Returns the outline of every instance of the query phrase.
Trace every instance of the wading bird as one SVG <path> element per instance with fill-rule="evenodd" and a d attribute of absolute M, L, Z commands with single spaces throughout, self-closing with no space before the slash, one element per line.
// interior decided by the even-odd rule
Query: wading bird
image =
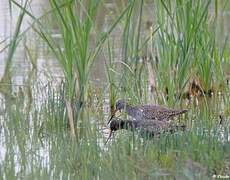
<path fill-rule="evenodd" d="M 115 115 L 117 111 L 121 111 L 123 109 L 126 111 L 129 116 L 136 120 L 143 120 L 141 119 L 148 120 L 167 121 L 171 118 L 184 113 L 188 111 L 186 109 L 182 110 L 171 109 L 164 107 L 156 105 L 147 105 L 131 106 L 130 104 L 123 100 L 118 100 L 116 103 L 116 108 L 109 121 L 108 120 L 108 124 Z"/>

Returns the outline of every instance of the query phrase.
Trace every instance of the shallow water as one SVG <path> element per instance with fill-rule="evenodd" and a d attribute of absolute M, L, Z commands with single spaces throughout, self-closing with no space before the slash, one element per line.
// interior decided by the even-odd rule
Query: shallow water
<path fill-rule="evenodd" d="M 61 83 L 63 76 L 61 69 L 58 65 L 58 63 L 48 50 L 47 46 L 37 37 L 35 33 L 31 29 L 18 46 L 13 58 L 11 83 L 0 84 L 1 88 L 0 95 L 0 164 L 4 163 L 6 169 L 10 166 L 9 170 L 13 170 L 12 174 L 19 174 L 25 169 L 29 172 L 36 166 L 47 169 L 53 178 L 57 170 L 49 164 L 54 163 L 52 159 L 55 153 L 52 147 L 56 145 L 55 143 L 59 142 L 65 145 L 65 143 L 60 140 L 67 136 L 62 134 L 63 132 L 54 131 L 51 135 L 42 129 L 43 117 L 36 114 L 38 109 L 42 111 L 42 105 L 49 96 L 47 89 L 49 82 L 52 82 L 52 87 L 58 87 Z M 0 78 L 4 75 L 7 53 L 6 51 L 1 51 L 6 46 L 9 41 L 8 37 L 13 33 L 19 11 L 14 5 L 12 17 L 10 15 L 8 0 L 4 0 L 0 2 L 0 42 L 6 40 L 6 42 L 0 44 Z M 93 94 L 95 106 L 94 110 L 88 110 L 87 115 L 91 122 L 101 122 L 97 127 L 100 135 L 97 140 L 101 147 L 107 150 L 104 146 L 104 141 L 108 135 L 108 130 L 104 122 L 109 118 L 109 105 L 108 94 L 104 94 L 102 90 L 101 95 L 103 105 L 98 105 L 96 99 L 97 93 Z M 97 58 L 91 74 L 91 82 L 95 91 L 99 91 L 105 87 L 106 81 L 104 63 L 106 59 L 107 52 L 101 52 Z M 112 18 L 115 8 L 114 1 L 107 1 L 100 12 L 96 21 L 97 27 L 103 31 Z M 230 33 L 230 25 L 228 22 L 230 15 L 229 11 L 230 5 L 224 12 L 219 12 L 218 20 L 219 24 L 217 36 L 220 44 L 224 42 L 225 36 Z M 208 100 L 209 111 L 214 112 L 214 123 L 218 123 L 218 118 L 219 114 L 224 113 L 226 107 L 229 108 L 224 102 L 221 96 Z M 41 16 L 45 7 L 47 7 L 47 0 L 33 0 L 30 9 L 36 17 Z M 119 37 L 119 29 L 115 29 L 112 35 L 116 60 L 120 61 L 121 54 L 120 50 L 121 46 L 120 41 L 117 37 Z M 230 132 L 220 131 L 217 138 L 222 142 L 230 142 L 229 136 L 224 138 Z M 145 18 L 146 22 L 151 16 L 151 3 L 144 5 Z M 27 55 L 26 47 L 31 51 L 36 64 L 36 70 L 32 69 L 31 60 Z M 22 31 L 28 28 L 31 21 L 30 17 L 26 17 L 22 27 Z M 193 116 L 197 109 L 199 112 L 199 107 L 189 113 L 191 122 L 191 128 L 193 125 Z M 54 28 L 54 33 L 53 35 L 58 42 L 59 37 Z M 9 118 L 14 119 L 14 122 L 9 122 L 5 120 Z M 225 116 L 227 122 L 230 116 Z M 31 95 L 34 102 L 30 102 Z M 204 106 L 205 102 L 202 102 L 200 106 Z M 2 170 L 0 167 L 0 177 Z M 222 103 L 216 104 L 217 101 Z M 59 176 L 62 177 L 61 171 Z M 212 15 L 212 10 L 209 11 Z"/>
<path fill-rule="evenodd" d="M 47 73 L 53 78 L 57 77 L 62 77 L 61 71 L 54 57 L 49 53 L 47 53 L 47 47 L 41 42 L 33 31 L 30 31 L 17 48 L 17 50 L 14 56 L 13 71 L 14 71 L 12 79 L 13 79 L 13 85 L 23 85 L 23 80 L 28 74 L 30 70 L 30 64 L 26 56 L 26 52 L 25 45 L 28 46 L 35 55 L 39 76 L 34 78 L 40 78 L 41 81 L 47 81 L 46 76 L 42 77 L 40 75 Z M 1 42 L 9 38 L 12 34 L 15 27 L 17 18 L 19 13 L 19 9 L 13 5 L 12 16 L 10 13 L 9 4 L 7 0 L 0 1 L 0 42 Z M 111 1 L 106 1 L 96 20 L 96 26 L 102 30 L 107 28 L 108 24 L 112 19 L 111 18 L 115 12 L 116 5 L 120 3 L 119 1 L 115 2 Z M 230 31 L 230 25 L 228 21 L 230 14 L 228 9 L 230 9 L 230 4 L 229 7 L 227 6 L 225 11 L 219 12 L 218 21 L 219 23 L 217 33 L 218 39 L 220 43 L 224 42 L 226 35 L 228 35 Z M 105 71 L 104 66 L 100 66 L 106 59 L 106 52 L 102 52 L 98 57 L 92 70 L 92 74 L 91 79 L 97 83 L 102 81 L 103 83 L 105 80 Z M 33 0 L 30 6 L 30 10 L 35 17 L 40 17 L 48 6 L 48 2 L 45 0 Z M 121 45 L 119 44 L 120 40 L 117 38 L 120 34 L 119 29 L 115 29 L 112 35 L 114 39 L 114 50 L 117 61 L 120 61 L 120 50 Z M 154 6 L 150 1 L 145 4 L 144 9 L 144 23 L 150 20 L 151 22 L 152 14 L 152 9 Z M 5 65 L 5 59 L 7 55 L 7 51 L 0 52 L 0 78 L 3 74 Z M 21 30 L 22 31 L 26 30 L 30 26 L 31 20 L 28 16 L 25 16 Z M 9 41 L 0 44 L 0 51 L 6 46 Z M 57 39 L 60 38 L 58 34 L 56 34 L 54 29 L 54 35 Z M 212 9 L 210 11 L 211 15 L 210 16 L 214 13 Z"/>

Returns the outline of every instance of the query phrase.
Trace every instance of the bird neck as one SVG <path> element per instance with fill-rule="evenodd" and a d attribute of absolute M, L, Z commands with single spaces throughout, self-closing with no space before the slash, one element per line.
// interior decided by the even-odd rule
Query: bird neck
<path fill-rule="evenodd" d="M 131 111 L 132 107 L 131 105 L 127 104 L 126 104 L 124 108 L 127 113 Z"/>

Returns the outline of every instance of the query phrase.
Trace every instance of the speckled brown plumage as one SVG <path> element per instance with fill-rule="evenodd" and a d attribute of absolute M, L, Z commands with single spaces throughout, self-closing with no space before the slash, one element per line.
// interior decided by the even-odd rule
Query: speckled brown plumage
<path fill-rule="evenodd" d="M 145 105 L 133 106 L 129 105 L 126 101 L 122 100 L 118 100 L 116 104 L 116 108 L 115 112 L 119 110 L 125 109 L 125 110 L 128 114 L 130 116 L 137 120 L 143 120 L 141 119 L 150 120 L 166 121 L 173 117 L 184 113 L 188 111 L 186 110 L 181 110 L 171 109 L 164 107 L 156 105 Z"/>

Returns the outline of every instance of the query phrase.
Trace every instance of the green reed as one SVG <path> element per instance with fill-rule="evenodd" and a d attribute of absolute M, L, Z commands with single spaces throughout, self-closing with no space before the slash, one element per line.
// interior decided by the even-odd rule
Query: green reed
<path fill-rule="evenodd" d="M 143 26 L 144 22 L 143 15 L 143 11 L 144 1 L 129 1 L 129 7 L 125 16 L 121 21 L 120 26 L 119 26 L 122 32 L 121 41 L 121 58 L 115 60 L 117 67 L 121 66 L 120 67 L 118 73 L 119 80 L 115 82 L 118 89 L 117 98 L 131 98 L 135 102 L 141 102 L 146 101 L 147 97 L 147 87 L 148 89 L 147 80 L 147 75 L 148 74 L 144 73 L 146 69 L 146 65 L 145 50 L 146 44 L 150 38 L 143 37 L 143 32 L 145 28 Z"/>
<path fill-rule="evenodd" d="M 10 80 L 12 72 L 11 67 L 13 59 L 13 56 L 15 52 L 17 46 L 20 40 L 19 36 L 21 27 L 22 25 L 23 19 L 26 13 L 26 9 L 28 4 L 28 0 L 26 0 L 24 4 L 20 6 L 23 8 L 20 11 L 20 13 L 17 19 L 16 26 L 13 35 L 10 39 L 10 43 L 9 43 L 7 56 L 6 60 L 6 64 L 4 74 L 1 80 L 1 83 L 7 83 L 12 80 Z M 11 14 L 12 9 L 12 5 L 11 1 L 9 1 L 10 13 Z"/>
<path fill-rule="evenodd" d="M 157 21 L 160 25 L 159 34 L 156 38 L 154 42 L 152 42 L 156 44 L 156 49 L 159 60 L 158 68 L 157 73 L 157 77 L 159 84 L 161 90 L 165 91 L 166 87 L 168 89 L 170 105 L 174 100 L 174 93 L 178 91 L 183 89 L 188 80 L 189 71 L 193 60 L 192 57 L 194 53 L 192 51 L 194 45 L 193 42 L 196 43 L 193 39 L 196 35 L 195 29 L 198 30 L 200 24 L 203 24 L 202 12 L 206 12 L 208 10 L 206 8 L 200 9 L 199 4 L 201 3 L 195 3 L 194 7 L 198 6 L 196 9 L 200 14 L 194 12 L 192 8 L 192 1 L 183 2 L 181 1 L 176 1 L 175 4 L 171 3 L 166 3 L 163 1 L 158 1 L 158 8 L 156 13 Z M 200 18 L 201 19 L 196 21 L 194 20 Z M 175 9 L 175 16 L 174 13 L 174 7 Z M 175 7 L 172 6 L 175 5 Z"/>
<path fill-rule="evenodd" d="M 108 38 L 108 59 L 105 63 L 107 79 L 108 79 L 109 87 L 109 93 L 110 107 L 111 111 L 113 111 L 115 106 L 115 104 L 117 97 L 116 98 L 117 94 L 118 88 L 116 85 L 116 80 L 117 74 L 116 69 L 115 71 L 116 66 L 114 58 L 115 58 L 114 55 L 113 46 L 111 47 L 110 41 Z"/>
<path fill-rule="evenodd" d="M 142 14 L 143 2 L 130 1 L 131 3 L 126 15 L 122 20 L 120 26 L 123 33 L 121 37 L 122 44 L 121 48 L 122 58 L 117 60 L 121 67 L 119 76 L 114 78 L 120 79 L 116 81 L 108 79 L 111 85 L 115 83 L 118 88 L 116 93 L 118 98 L 130 98 L 134 103 L 151 101 L 155 100 L 155 103 L 162 104 L 166 104 L 170 106 L 178 106 L 178 102 L 180 102 L 185 93 L 190 92 L 192 80 L 197 80 L 202 90 L 201 93 L 202 95 L 214 92 L 216 94 L 220 91 L 225 91 L 226 87 L 225 79 L 227 70 L 229 66 L 229 56 L 228 47 L 226 43 L 227 37 L 223 45 L 219 48 L 216 38 L 218 10 L 218 3 L 215 2 L 214 6 L 215 12 L 214 16 L 209 15 L 212 1 L 185 1 L 177 1 L 155 1 L 156 6 L 154 16 L 146 35 L 146 22 Z M 149 93 L 149 84 L 152 79 L 154 84 L 152 89 L 153 93 Z"/>
<path fill-rule="evenodd" d="M 63 46 L 63 51 L 61 48 L 54 40 L 52 37 L 52 32 L 48 32 L 50 31 L 44 27 L 40 27 L 37 31 L 39 34 L 48 45 L 49 46 L 59 62 L 63 70 L 67 84 L 66 85 L 66 99 L 71 102 L 76 95 L 77 97 L 77 106 L 78 114 L 84 101 L 86 85 L 88 79 L 89 67 L 91 63 L 92 59 L 91 58 L 92 54 L 89 53 L 89 36 L 92 29 L 92 20 L 96 10 L 98 2 L 94 1 L 90 1 L 86 10 L 82 2 L 65 1 L 55 2 L 57 1 L 49 1 L 51 8 L 55 9 L 54 13 L 52 13 L 52 18 L 56 20 L 57 24 L 54 24 L 58 27 L 58 31 L 61 35 L 61 38 Z M 75 8 L 81 9 L 80 13 L 75 15 Z M 79 16 L 82 12 L 84 14 L 84 18 Z M 75 89 L 75 84 L 77 78 L 77 89 Z M 66 4 L 63 7 L 62 4 Z M 83 9 L 85 9 L 85 13 Z"/>
<path fill-rule="evenodd" d="M 155 66 L 158 85 L 160 90 L 164 92 L 167 87 L 167 89 L 169 104 L 173 104 L 180 95 L 185 91 L 189 81 L 194 78 L 199 80 L 204 92 L 207 92 L 223 80 L 219 77 L 223 75 L 223 66 L 226 62 L 226 59 L 222 57 L 226 47 L 225 45 L 222 50 L 219 50 L 216 41 L 216 18 L 217 14 L 211 18 L 208 14 L 211 5 L 211 1 L 197 1 L 194 3 L 191 1 L 182 2 L 184 1 L 168 1 L 167 3 L 164 1 L 157 1 L 157 7 L 155 15 L 156 19 L 156 24 L 160 27 L 157 34 L 152 42 L 159 60 Z M 224 54 L 229 57 L 229 54 Z"/>
<path fill-rule="evenodd" d="M 229 152 L 230 145 L 228 137 L 229 133 L 229 128 L 225 127 L 224 132 L 216 118 L 216 112 L 210 108 L 210 116 L 206 116 L 206 108 L 193 108 L 188 112 L 188 116 L 185 121 L 187 127 L 186 131 L 173 134 L 162 134 L 161 136 L 150 139 L 142 138 L 137 132 L 121 131 L 115 132 L 115 136 L 104 146 L 105 138 L 100 125 L 96 124 L 101 120 L 96 118 L 97 114 L 94 110 L 97 105 L 93 104 L 86 108 L 87 113 L 83 113 L 83 118 L 89 124 L 78 128 L 84 128 L 87 133 L 80 141 L 73 143 L 66 132 L 65 94 L 64 82 L 58 90 L 53 88 L 53 84 L 49 84 L 39 92 L 38 97 L 34 96 L 30 113 L 30 118 L 27 117 L 27 113 L 21 108 L 27 105 L 27 101 L 18 101 L 21 99 L 8 99 L 5 111 L 0 115 L 5 121 L 0 121 L 3 135 L 0 142 L 5 151 L 4 157 L 1 161 L 0 172 L 0 177 L 6 179 L 18 179 L 31 178 L 35 179 L 64 178 L 72 178 L 91 179 L 98 178 L 102 179 L 133 178 L 147 178 L 152 179 L 181 177 L 182 178 L 210 178 L 214 173 L 221 174 L 228 174 Z M 209 121 L 213 121 L 212 126 L 209 126 Z M 219 108 L 213 106 L 214 110 Z M 220 140 L 224 135 L 225 139 Z"/>
<path fill-rule="evenodd" d="M 58 3 L 52 0 L 49 1 L 51 8 L 55 10 L 52 14 L 52 20 L 56 19 L 55 20 L 58 31 L 61 35 L 61 40 L 63 45 L 63 49 L 57 44 L 52 36 L 52 32 L 40 23 L 36 31 L 48 45 L 59 62 L 59 63 L 63 70 L 66 81 L 66 89 L 65 93 L 67 93 L 65 96 L 67 101 L 66 103 L 69 121 L 70 126 L 73 126 L 73 117 L 74 115 L 73 106 L 75 106 L 76 112 L 76 119 L 78 119 L 83 105 L 85 104 L 85 101 L 87 89 L 88 79 L 92 65 L 104 42 L 113 29 L 123 16 L 126 11 L 126 9 L 122 12 L 110 27 L 108 31 L 96 38 L 96 45 L 91 50 L 89 47 L 90 38 L 91 34 L 94 30 L 93 23 L 97 10 L 100 1 L 94 1 L 90 0 L 86 5 L 81 1 L 62 1 Z M 75 10 L 79 10 L 77 14 Z M 73 101 L 76 97 L 77 101 Z M 73 127 L 72 128 L 71 128 L 74 133 Z"/>
<path fill-rule="evenodd" d="M 78 81 L 87 83 L 86 79 L 77 79 L 75 89 L 75 74 L 89 77 L 83 70 L 90 72 L 90 67 L 89 63 L 93 63 L 94 58 L 89 61 L 74 62 L 85 54 L 89 58 L 89 51 L 87 42 L 83 42 L 83 47 L 74 46 L 89 37 L 83 33 L 84 28 L 91 32 L 92 25 L 83 24 L 75 29 L 75 25 L 71 25 L 72 21 L 70 2 L 61 6 L 52 0 L 52 6 L 55 13 L 53 18 L 58 21 L 58 28 L 63 37 L 60 47 L 52 37 L 50 30 L 40 24 L 36 30 L 49 46 L 59 61 L 65 75 L 66 80 L 57 88 L 50 82 L 44 89 L 38 89 L 33 96 L 33 100 L 30 105 L 30 116 L 24 110 L 29 103 L 19 96 L 4 99 L 5 106 L 0 115 L 0 144 L 5 153 L 0 158 L 0 179 L 176 179 L 210 179 L 214 174 L 229 175 L 229 168 L 230 156 L 229 129 L 228 124 L 229 114 L 224 114 L 224 124 L 219 124 L 218 116 L 223 108 L 229 108 L 229 87 L 224 86 L 225 92 L 224 97 L 215 96 L 197 107 L 191 106 L 187 115 L 181 119 L 187 126 L 187 131 L 173 134 L 166 134 L 150 139 L 141 138 L 136 132 L 121 131 L 115 133 L 115 137 L 104 146 L 105 138 L 101 129 L 103 125 L 99 124 L 102 115 L 109 112 L 97 112 L 98 104 L 91 103 L 84 107 L 80 117 L 85 122 L 76 126 L 78 133 L 86 133 L 79 141 L 73 143 L 66 132 L 67 127 L 66 122 L 67 115 L 66 108 L 66 98 L 71 96 L 79 101 L 80 86 L 86 91 L 86 85 L 80 85 Z M 141 94 L 138 86 L 146 88 L 147 84 L 146 65 L 136 61 L 138 56 L 144 55 L 145 39 L 154 40 L 152 45 L 158 56 L 158 61 L 154 58 L 150 58 L 151 64 L 155 69 L 157 82 L 156 87 L 160 93 L 168 89 L 168 101 L 165 95 L 157 97 L 157 102 L 163 102 L 173 106 L 175 102 L 175 92 L 183 92 L 191 74 L 200 77 L 209 89 L 208 77 L 212 77 L 215 81 L 220 81 L 225 73 L 229 55 L 225 44 L 220 51 L 215 44 L 214 34 L 208 32 L 205 24 L 207 16 L 206 12 L 209 1 L 185 1 L 177 1 L 175 12 L 177 18 L 174 18 L 172 1 L 158 1 L 156 5 L 158 18 L 156 32 L 152 38 L 140 39 L 140 24 L 143 20 L 138 20 L 138 25 L 134 25 L 131 17 L 134 17 L 132 8 L 144 6 L 141 1 L 136 4 L 129 4 L 113 25 L 117 24 L 123 20 L 129 31 L 125 29 L 123 36 L 123 46 L 127 48 L 127 52 L 123 52 L 124 62 L 116 63 L 109 34 L 102 36 L 101 44 L 109 37 L 107 49 L 109 58 L 106 64 L 107 75 L 109 80 L 112 102 L 119 95 L 134 98 L 134 102 L 143 101 L 152 101 L 151 97 Z M 72 42 L 70 38 L 76 38 L 74 30 L 84 36 Z M 190 8 L 195 3 L 196 19 Z M 202 29 L 190 27 L 191 22 L 195 22 L 196 26 Z M 117 73 L 117 64 L 124 69 Z M 77 66 L 88 66 L 82 69 L 78 72 Z M 100 48 L 98 48 L 90 57 L 95 56 Z M 99 98 L 99 103 L 103 104 L 105 99 Z M 181 39 L 177 39 L 179 32 L 182 32 Z M 172 27 L 164 21 L 172 22 Z M 120 79 L 124 80 L 124 84 L 120 85 Z M 66 26 L 70 31 L 67 35 Z M 141 8 L 138 12 L 140 19 Z M 209 57 L 214 58 L 210 63 Z M 123 19 L 125 11 L 127 17 Z M 72 73 L 73 77 L 66 76 Z M 92 90 L 97 88 L 92 85 Z M 80 4 L 80 8 L 86 7 Z M 74 94 L 76 90 L 79 96 Z M 205 108 L 206 104 L 211 107 Z M 130 33 L 136 29 L 135 33 Z M 221 68 L 216 67 L 213 63 Z M 71 67 L 68 63 L 72 63 Z"/>

